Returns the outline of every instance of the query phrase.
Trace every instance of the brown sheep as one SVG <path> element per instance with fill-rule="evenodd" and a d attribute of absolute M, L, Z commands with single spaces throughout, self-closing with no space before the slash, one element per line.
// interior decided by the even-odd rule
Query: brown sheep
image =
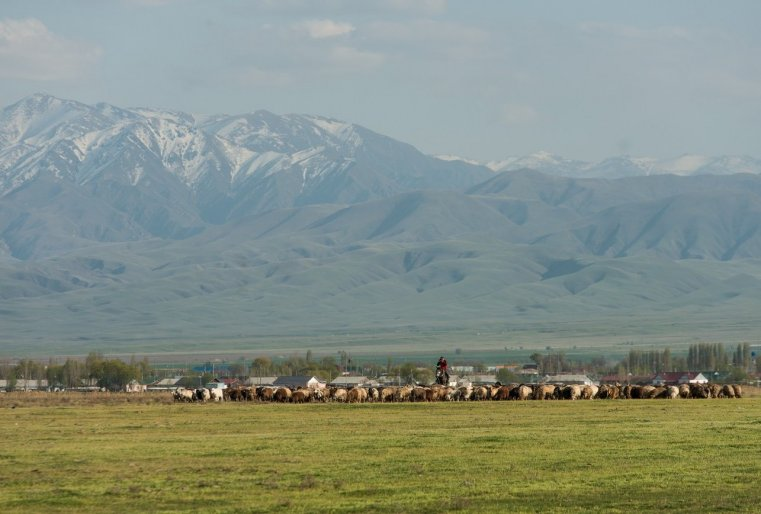
<path fill-rule="evenodd" d="M 451 388 L 447 386 L 436 385 L 432 385 L 430 389 L 432 393 L 431 395 L 432 401 L 442 401 L 446 399 L 448 394 Z"/>
<path fill-rule="evenodd" d="M 385 387 L 380 390 L 379 396 L 380 402 L 385 402 L 394 401 L 396 393 L 396 389 L 392 387 Z"/>
<path fill-rule="evenodd" d="M 251 387 L 245 387 L 241 388 L 241 395 L 243 400 L 246 401 L 252 401 L 256 399 L 256 393 L 255 388 Z"/>
<path fill-rule="evenodd" d="M 428 389 L 420 386 L 413 387 L 410 400 L 414 402 L 418 402 L 427 401 Z"/>
<path fill-rule="evenodd" d="M 609 386 L 606 384 L 601 384 L 598 388 L 597 394 L 592 398 L 594 399 L 608 399 L 609 391 Z"/>
<path fill-rule="evenodd" d="M 261 401 L 272 401 L 273 399 L 275 388 L 266 386 L 262 386 L 256 389 L 257 398 Z"/>
<path fill-rule="evenodd" d="M 495 399 L 501 401 L 510 399 L 509 398 L 509 396 L 511 388 L 512 387 L 504 385 L 506 386 L 499 386 L 498 391 Z"/>
<path fill-rule="evenodd" d="M 309 389 L 298 389 L 292 393 L 291 400 L 294 403 L 304 403 L 309 402 L 311 398 L 311 394 Z"/>
<path fill-rule="evenodd" d="M 569 400 L 576 400 L 580 398 L 581 394 L 581 387 L 578 385 L 572 384 L 574 385 L 567 385 L 562 388 L 562 398 Z"/>
<path fill-rule="evenodd" d="M 710 398 L 710 389 L 704 384 L 690 384 L 690 394 L 692 398 L 702 399 L 706 398 Z"/>
<path fill-rule="evenodd" d="M 531 399 L 533 394 L 533 390 L 530 386 L 525 384 L 518 385 L 517 395 L 517 399 L 522 401 Z"/>
<path fill-rule="evenodd" d="M 533 393 L 533 399 L 538 400 L 544 400 L 553 399 L 555 392 L 556 386 L 549 384 L 544 384 L 537 386 Z"/>
<path fill-rule="evenodd" d="M 473 399 L 476 400 L 485 400 L 489 398 L 489 391 L 486 387 L 482 386 L 481 386 L 474 388 L 473 395 Z"/>
<path fill-rule="evenodd" d="M 463 401 L 470 401 L 473 390 L 472 386 L 460 386 L 457 390 L 456 398 Z"/>
<path fill-rule="evenodd" d="M 362 403 L 366 401 L 368 396 L 367 390 L 361 387 L 355 386 L 348 391 L 347 396 L 347 401 L 350 403 Z"/>
<path fill-rule="evenodd" d="M 610 386 L 606 384 L 601 384 L 598 389 L 597 395 L 593 398 L 598 399 L 608 399 L 609 397 L 609 390 Z"/>
<path fill-rule="evenodd" d="M 670 386 L 666 386 L 666 394 L 665 398 L 670 399 L 675 399 L 679 397 L 679 389 L 678 387 L 673 385 L 668 385 Z"/>
<path fill-rule="evenodd" d="M 228 388 L 223 391 L 226 397 L 225 399 L 231 401 L 243 401 L 243 395 L 240 387 L 235 387 L 233 388 Z"/>
<path fill-rule="evenodd" d="M 584 385 L 581 389 L 580 395 L 580 399 L 592 399 L 596 396 L 599 389 L 597 386 L 591 385 Z"/>
<path fill-rule="evenodd" d="M 413 387 L 409 385 L 405 385 L 396 391 L 396 400 L 402 402 L 409 401 L 412 393 Z"/>
<path fill-rule="evenodd" d="M 345 403 L 347 400 L 348 393 L 347 389 L 343 388 L 334 387 L 329 390 L 329 399 L 332 401 Z"/>
<path fill-rule="evenodd" d="M 289 402 L 292 396 L 292 392 L 289 388 L 285 387 L 280 387 L 275 390 L 273 397 L 273 401 L 284 403 L 285 402 Z"/>
<path fill-rule="evenodd" d="M 595 398 L 600 399 L 618 399 L 620 392 L 620 386 L 616 385 L 601 385 L 598 389 L 598 391 Z"/>
<path fill-rule="evenodd" d="M 173 393 L 173 397 L 175 402 L 193 402 L 195 398 L 195 390 L 189 389 L 182 387 L 178 387 Z"/>

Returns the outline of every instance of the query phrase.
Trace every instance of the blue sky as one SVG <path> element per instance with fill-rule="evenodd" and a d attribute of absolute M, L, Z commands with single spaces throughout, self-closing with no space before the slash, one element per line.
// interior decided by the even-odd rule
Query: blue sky
<path fill-rule="evenodd" d="M 178 0 L 4 0 L 0 5 L 0 105 L 5 106 L 37 91 L 89 103 L 106 102 L 125 107 L 164 107 L 198 114 L 239 113 L 265 108 L 276 113 L 314 113 L 353 122 L 409 143 L 430 154 L 452 154 L 485 161 L 544 150 L 572 158 L 591 160 L 624 153 L 637 156 L 672 157 L 687 153 L 761 155 L 761 30 L 761 1 L 626 1 L 264 0 L 230 1 Z"/>

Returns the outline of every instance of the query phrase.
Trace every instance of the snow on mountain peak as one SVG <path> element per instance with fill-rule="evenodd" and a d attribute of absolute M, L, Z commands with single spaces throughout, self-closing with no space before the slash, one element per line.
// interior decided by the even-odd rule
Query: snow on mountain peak
<path fill-rule="evenodd" d="M 33 94 L 0 111 L 0 196 L 42 172 L 64 179 L 85 183 L 104 171 L 119 173 L 133 184 L 162 168 L 195 191 L 212 183 L 223 193 L 250 177 L 270 177 L 282 172 L 300 178 L 302 190 L 334 173 L 344 173 L 358 159 L 377 159 L 376 152 L 387 152 L 386 138 L 360 126 L 323 116 L 290 114 L 280 116 L 263 109 L 246 114 L 199 117 L 176 111 L 148 108 L 126 109 L 103 103 L 92 106 L 43 94 Z M 611 178 L 669 173 L 683 175 L 702 174 L 761 173 L 761 161 L 750 157 L 685 155 L 671 159 L 622 156 L 591 162 L 568 159 L 547 151 L 487 163 L 485 167 L 498 172 L 527 168 L 558 176 Z M 439 155 L 435 159 L 481 165 L 478 161 L 451 155 Z"/>
<path fill-rule="evenodd" d="M 450 162 L 455 161 L 464 162 L 468 164 L 476 165 L 480 166 L 484 164 L 474 159 L 470 159 L 454 155 L 435 155 L 434 157 L 438 159 L 443 161 Z"/>
<path fill-rule="evenodd" d="M 340 137 L 341 133 L 347 129 L 350 125 L 350 124 L 333 119 L 315 116 L 303 116 L 324 131 L 335 137 Z"/>

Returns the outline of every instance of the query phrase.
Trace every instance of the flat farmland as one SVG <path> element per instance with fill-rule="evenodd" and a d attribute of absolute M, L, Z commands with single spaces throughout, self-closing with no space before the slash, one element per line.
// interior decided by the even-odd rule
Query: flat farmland
<path fill-rule="evenodd" d="M 761 398 L 697 400 L 629 400 L 367 404 L 173 404 L 168 395 L 133 397 L 122 395 L 37 395 L 14 393 L 0 396 L 0 512 L 441 512 L 757 512 L 761 501 Z"/>

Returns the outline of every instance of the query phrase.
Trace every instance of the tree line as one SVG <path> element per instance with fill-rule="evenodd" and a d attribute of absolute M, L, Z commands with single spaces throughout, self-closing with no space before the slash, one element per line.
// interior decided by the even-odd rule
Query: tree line
<path fill-rule="evenodd" d="M 670 372 L 689 371 L 706 371 L 717 372 L 737 381 L 746 379 L 749 373 L 761 373 L 761 359 L 754 359 L 749 343 L 740 343 L 734 348 L 721 343 L 698 343 L 689 345 L 686 355 L 674 355 L 669 348 L 658 350 L 630 350 L 627 356 L 611 366 L 607 360 L 599 356 L 587 361 L 568 358 L 565 352 L 535 353 L 529 357 L 536 363 L 540 373 L 559 373 L 579 371 L 598 375 L 641 376 Z"/>
<path fill-rule="evenodd" d="M 22 388 L 29 381 L 33 380 L 37 381 L 46 380 L 49 388 L 71 389 L 86 386 L 92 386 L 113 391 L 121 390 L 133 380 L 143 382 L 154 377 L 155 373 L 147 358 L 138 361 L 133 357 L 128 363 L 118 358 L 107 359 L 100 352 L 92 352 L 83 360 L 68 358 L 62 363 L 57 363 L 50 359 L 47 364 L 42 362 L 29 359 L 22 359 L 14 365 L 6 363 L 0 364 L 0 379 L 6 380 L 6 390 L 15 390 L 20 384 Z"/>
<path fill-rule="evenodd" d="M 593 375 L 641 376 L 673 371 L 716 371 L 737 382 L 745 380 L 751 372 L 761 373 L 761 359 L 754 359 L 749 343 L 741 343 L 733 347 L 718 343 L 699 343 L 689 345 L 686 355 L 674 355 L 669 348 L 658 350 L 630 350 L 624 358 L 612 364 L 606 357 L 597 356 L 587 360 L 570 358 L 564 351 L 550 351 L 546 354 L 534 353 L 529 358 L 536 364 L 540 374 L 584 372 Z M 238 378 L 293 375 L 316 376 L 329 381 L 344 373 L 360 375 L 376 378 L 385 375 L 395 377 L 402 383 L 431 383 L 434 379 L 434 362 L 412 362 L 394 363 L 391 357 L 387 357 L 385 364 L 374 362 L 360 362 L 344 351 L 316 358 L 310 349 L 303 354 L 295 354 L 279 360 L 264 355 L 250 360 L 243 357 L 218 364 L 207 362 L 200 370 L 178 369 L 185 376 L 177 385 L 195 387 L 222 376 Z M 29 359 L 22 359 L 14 364 L 0 362 L 0 379 L 6 380 L 6 389 L 13 390 L 23 380 L 47 380 L 48 386 L 68 389 L 86 386 L 95 386 L 113 391 L 122 389 L 133 380 L 143 383 L 149 383 L 162 377 L 162 370 L 151 365 L 147 357 L 138 360 L 134 356 L 127 362 L 117 358 L 106 358 L 101 352 L 91 352 L 84 360 L 68 358 L 62 363 L 51 360 L 46 363 Z M 503 383 L 519 382 L 522 378 L 514 372 L 502 369 L 497 372 L 497 379 Z M 484 373 L 487 368 L 483 362 L 470 363 L 476 373 Z M 450 365 L 462 364 L 450 358 Z"/>

